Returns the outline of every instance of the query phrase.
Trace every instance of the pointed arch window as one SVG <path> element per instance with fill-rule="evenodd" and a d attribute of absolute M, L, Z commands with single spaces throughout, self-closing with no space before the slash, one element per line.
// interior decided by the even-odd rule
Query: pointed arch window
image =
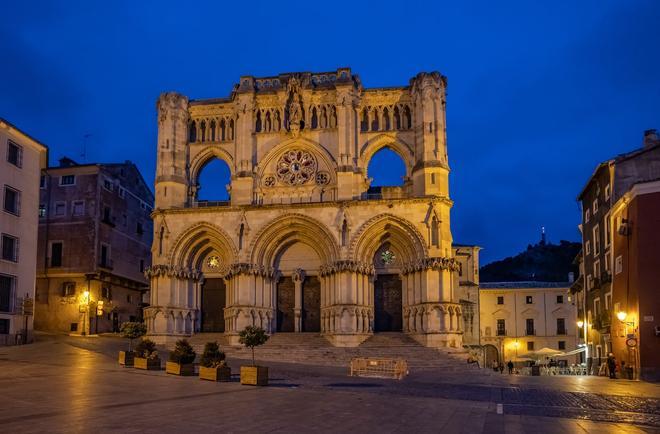
<path fill-rule="evenodd" d="M 436 247 L 439 247 L 439 224 L 438 219 L 434 215 L 431 224 L 431 244 Z"/>
<path fill-rule="evenodd" d="M 401 116 L 400 111 L 398 106 L 397 105 L 394 109 L 394 127 L 396 130 L 400 130 L 401 128 Z"/>
<path fill-rule="evenodd" d="M 255 128 L 255 132 L 261 132 L 262 128 L 262 125 L 261 112 L 257 110 L 256 115 Z"/>
<path fill-rule="evenodd" d="M 163 253 L 163 245 L 164 231 L 164 227 L 161 226 L 159 233 L 159 255 L 162 255 Z"/>
<path fill-rule="evenodd" d="M 202 142 L 204 142 L 206 138 L 206 121 L 202 120 L 200 124 L 200 138 Z"/>
<path fill-rule="evenodd" d="M 347 244 L 348 230 L 348 225 L 346 219 L 344 219 L 342 223 L 341 234 L 341 244 L 342 246 L 346 246 Z"/>
<path fill-rule="evenodd" d="M 192 121 L 189 126 L 189 142 L 196 142 L 197 136 L 197 126 L 195 121 Z"/>
<path fill-rule="evenodd" d="M 362 118 L 360 128 L 362 132 L 367 132 L 369 126 L 367 109 L 364 109 L 362 112 Z"/>
<path fill-rule="evenodd" d="M 241 250 L 243 249 L 243 245 L 244 231 L 245 230 L 244 223 L 241 223 L 239 231 L 239 250 Z"/>
<path fill-rule="evenodd" d="M 317 111 L 316 107 L 313 107 L 311 113 L 312 113 L 311 120 L 311 129 L 315 129 L 318 128 L 318 118 Z"/>
<path fill-rule="evenodd" d="M 372 113 L 371 130 L 372 131 L 379 131 L 379 114 L 377 109 L 374 109 Z"/>

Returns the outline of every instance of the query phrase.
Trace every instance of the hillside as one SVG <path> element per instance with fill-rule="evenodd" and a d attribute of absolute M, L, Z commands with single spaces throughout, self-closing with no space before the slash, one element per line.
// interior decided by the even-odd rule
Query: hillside
<path fill-rule="evenodd" d="M 577 267 L 572 264 L 581 247 L 580 243 L 562 240 L 559 244 L 541 242 L 535 245 L 529 245 L 527 250 L 515 256 L 493 262 L 480 268 L 480 282 L 526 281 L 564 282 L 568 281 L 568 273 L 572 271 L 577 278 Z"/>

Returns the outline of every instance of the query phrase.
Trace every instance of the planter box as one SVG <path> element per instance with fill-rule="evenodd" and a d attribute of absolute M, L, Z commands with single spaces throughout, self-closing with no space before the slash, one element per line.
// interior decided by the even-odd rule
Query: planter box
<path fill-rule="evenodd" d="M 161 370 L 161 363 L 159 358 L 153 359 L 149 359 L 138 357 L 134 357 L 134 366 L 136 369 L 151 370 Z"/>
<path fill-rule="evenodd" d="M 200 379 L 219 382 L 227 382 L 231 381 L 231 369 L 227 366 L 214 368 L 210 368 L 201 366 L 199 368 L 199 375 Z"/>
<path fill-rule="evenodd" d="M 118 360 L 120 365 L 125 365 L 123 366 L 131 367 L 134 365 L 134 361 L 135 353 L 132 351 L 120 351 L 119 354 L 119 358 Z"/>
<path fill-rule="evenodd" d="M 240 382 L 245 385 L 266 386 L 268 385 L 268 368 L 261 366 L 241 366 L 240 371 Z"/>
<path fill-rule="evenodd" d="M 166 373 L 168 374 L 184 376 L 190 376 L 194 375 L 194 366 L 192 363 L 188 364 L 182 364 L 174 362 L 168 361 L 166 363 Z"/>

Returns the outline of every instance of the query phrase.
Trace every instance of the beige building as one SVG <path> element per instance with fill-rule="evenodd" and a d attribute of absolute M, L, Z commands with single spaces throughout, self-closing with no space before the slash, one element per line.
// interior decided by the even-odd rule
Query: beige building
<path fill-rule="evenodd" d="M 0 118 L 0 187 L 2 191 L 3 208 L 0 214 L 0 345 L 8 345 L 32 341 L 33 318 L 32 314 L 35 291 L 35 275 L 37 255 L 37 237 L 36 228 L 38 223 L 39 186 L 41 171 L 47 166 L 48 154 L 47 147 L 14 126 L 6 120 Z"/>
<path fill-rule="evenodd" d="M 573 299 L 569 299 L 569 291 L 570 283 L 526 282 L 504 282 L 500 283 L 480 283 L 480 312 L 481 342 L 484 346 L 487 364 L 498 361 L 505 363 L 543 348 L 548 348 L 564 352 L 572 352 L 577 349 L 578 340 L 577 309 Z M 569 365 L 580 362 L 577 355 L 553 357 L 559 361 L 565 360 Z"/>
<path fill-rule="evenodd" d="M 462 346 L 463 320 L 457 263 L 452 245 L 445 116 L 446 78 L 438 73 L 420 73 L 402 87 L 366 89 L 348 67 L 325 73 L 289 73 L 271 77 L 243 76 L 227 98 L 192 101 L 176 93 L 164 93 L 158 100 L 158 159 L 155 192 L 153 266 L 147 273 L 151 280 L 151 306 L 144 311 L 150 336 L 162 342 L 199 332 L 223 332 L 233 339 L 246 325 L 257 324 L 271 332 L 319 332 L 336 346 L 356 346 L 377 331 L 403 331 L 427 346 Z M 231 174 L 229 202 L 205 202 L 198 199 L 200 172 L 213 159 L 225 161 Z M 400 186 L 374 188 L 368 168 L 372 156 L 385 147 L 394 151 L 405 164 L 405 178 Z"/>
<path fill-rule="evenodd" d="M 138 320 L 142 317 L 143 295 L 149 287 L 143 271 L 151 264 L 152 222 L 150 217 L 153 201 L 153 195 L 135 165 L 129 161 L 111 164 L 79 164 L 68 158 L 61 158 L 59 166 L 49 167 L 45 172 L 41 190 L 39 208 L 39 258 L 37 264 L 37 279 L 35 329 L 78 334 L 89 334 L 118 331 L 122 322 Z"/>
<path fill-rule="evenodd" d="M 478 246 L 459 244 L 453 244 L 453 254 L 459 265 L 458 273 L 459 277 L 459 285 L 457 293 L 462 312 L 463 324 L 463 344 L 467 347 L 480 347 L 479 282 L 479 251 L 482 249 Z"/>

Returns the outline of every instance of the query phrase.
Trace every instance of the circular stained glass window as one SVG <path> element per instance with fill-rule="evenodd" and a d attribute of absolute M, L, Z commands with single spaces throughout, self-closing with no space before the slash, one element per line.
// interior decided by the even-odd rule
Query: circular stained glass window
<path fill-rule="evenodd" d="M 207 266 L 212 269 L 215 269 L 219 267 L 221 262 L 219 257 L 217 256 L 212 256 L 208 258 L 207 262 Z"/>
<path fill-rule="evenodd" d="M 386 250 L 381 253 L 381 259 L 384 264 L 388 265 L 393 263 L 393 262 L 396 258 L 395 254 L 389 250 Z"/>
<path fill-rule="evenodd" d="M 310 153 L 300 150 L 292 150 L 285 153 L 277 162 L 276 174 L 279 180 L 284 183 L 290 185 L 300 185 L 305 183 L 314 178 L 317 167 L 316 161 Z"/>

